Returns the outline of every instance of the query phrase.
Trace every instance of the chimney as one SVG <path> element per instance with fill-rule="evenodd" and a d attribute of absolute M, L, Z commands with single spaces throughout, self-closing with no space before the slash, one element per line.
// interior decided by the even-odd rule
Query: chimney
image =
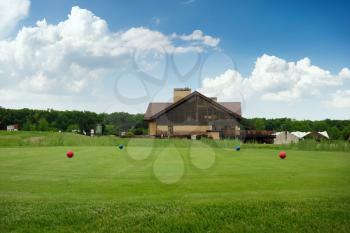
<path fill-rule="evenodd" d="M 174 90 L 173 101 L 176 102 L 190 94 L 191 94 L 191 89 L 189 88 L 174 88 Z"/>

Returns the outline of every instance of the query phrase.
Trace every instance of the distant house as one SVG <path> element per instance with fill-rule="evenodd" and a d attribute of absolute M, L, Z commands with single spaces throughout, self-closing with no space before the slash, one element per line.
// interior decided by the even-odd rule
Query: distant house
<path fill-rule="evenodd" d="M 328 133 L 326 131 L 320 132 L 302 132 L 298 131 L 292 132 L 282 131 L 284 132 L 279 132 L 275 133 L 274 145 L 275 144 L 283 144 L 296 143 L 300 140 L 309 139 L 314 139 L 318 141 L 322 139 L 329 139 Z"/>
<path fill-rule="evenodd" d="M 18 124 L 14 124 L 12 125 L 7 125 L 7 131 L 18 131 L 19 127 L 19 125 Z"/>
<path fill-rule="evenodd" d="M 225 131 L 239 132 L 240 128 L 239 123 L 242 119 L 241 112 L 241 102 L 217 102 L 217 98 L 210 98 L 196 91 L 192 93 L 190 88 L 175 88 L 173 95 L 173 102 L 153 103 L 149 104 L 143 119 L 148 122 L 149 128 L 149 135 L 153 137 L 182 137 L 205 136 L 215 139 L 219 139 Z"/>
<path fill-rule="evenodd" d="M 294 143 L 298 142 L 300 138 L 292 133 L 287 131 L 282 131 L 284 132 L 279 132 L 275 133 L 275 137 L 276 136 L 274 140 L 274 144 L 289 144 L 293 142 Z"/>

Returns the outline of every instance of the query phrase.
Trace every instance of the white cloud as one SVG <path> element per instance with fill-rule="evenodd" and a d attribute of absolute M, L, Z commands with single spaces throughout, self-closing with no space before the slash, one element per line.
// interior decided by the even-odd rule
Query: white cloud
<path fill-rule="evenodd" d="M 238 89 L 248 96 L 254 93 L 260 93 L 260 99 L 275 100 L 285 102 L 296 100 L 306 96 L 319 94 L 322 88 L 342 85 L 344 77 L 347 77 L 348 69 L 344 68 L 338 75 L 333 75 L 328 71 L 313 65 L 308 57 L 295 62 L 289 62 L 277 57 L 264 54 L 256 60 L 254 69 L 249 77 L 243 78 L 239 72 L 234 70 L 228 70 L 223 74 L 213 78 L 208 78 L 204 79 L 200 90 L 206 93 L 210 93 L 216 89 L 223 98 L 229 98 Z"/>
<path fill-rule="evenodd" d="M 289 62 L 274 56 L 263 55 L 262 57 L 258 58 L 254 69 L 251 76 L 248 79 L 248 85 L 255 91 L 262 91 L 262 99 L 284 101 L 292 101 L 310 95 L 314 95 L 319 93 L 320 88 L 328 86 L 337 86 L 341 84 L 341 80 L 338 76 L 333 75 L 329 72 L 311 64 L 310 58 L 305 58 L 295 62 Z"/>
<path fill-rule="evenodd" d="M 28 0 L 1 0 L 0 3 L 0 38 L 3 37 L 8 36 L 12 31 L 19 21 L 24 18 L 28 15 L 30 5 L 30 1 Z"/>
<path fill-rule="evenodd" d="M 339 72 L 339 76 L 344 79 L 350 79 L 350 70 L 348 68 L 344 68 Z"/>
<path fill-rule="evenodd" d="M 226 97 L 231 98 L 232 98 L 238 93 L 243 93 L 245 90 L 245 81 L 241 74 L 239 72 L 230 69 L 220 75 L 211 79 L 212 78 L 207 78 L 203 80 L 202 85 L 202 86 L 199 90 L 199 91 L 204 93 L 208 96 L 218 96 L 221 98 L 226 99 Z"/>
<path fill-rule="evenodd" d="M 111 32 L 106 21 L 95 15 L 91 11 L 74 6 L 67 19 L 57 24 L 50 24 L 44 19 L 37 22 L 35 26 L 22 28 L 13 39 L 0 40 L 0 89 L 8 91 L 21 89 L 22 92 L 43 93 L 49 93 L 53 95 L 73 95 L 93 92 L 97 85 L 117 73 L 130 68 L 134 54 L 148 53 L 150 52 L 162 54 L 167 53 L 174 53 L 201 52 L 207 48 L 207 42 L 203 40 L 195 45 L 183 39 L 181 46 L 177 46 L 172 37 L 157 31 L 142 27 L 134 27 L 125 31 Z M 28 13 L 23 6 L 17 15 L 17 19 Z M 29 1 L 22 1 L 22 5 L 26 3 L 29 8 Z M 212 37 L 201 34 L 203 38 Z"/>
<path fill-rule="evenodd" d="M 331 106 L 339 108 L 345 108 L 349 106 L 349 92 L 345 91 L 339 91 L 338 89 L 344 86 L 346 81 L 349 77 L 349 69 L 344 68 L 337 74 L 333 74 L 326 70 L 311 64 L 310 58 L 305 58 L 295 62 L 288 62 L 278 57 L 266 55 L 262 55 L 261 57 L 257 58 L 254 69 L 248 77 L 243 77 L 238 71 L 230 69 L 222 74 L 212 78 L 205 78 L 203 81 L 199 91 L 210 96 L 217 96 L 222 100 L 232 101 L 237 99 L 238 94 L 243 96 L 248 105 L 255 106 L 259 105 L 271 110 L 280 103 L 290 106 L 297 104 L 301 106 L 305 100 L 312 101 L 315 106 L 319 106 L 323 103 L 327 102 L 327 106 Z M 333 98 L 330 102 L 325 100 Z M 239 102 L 243 100 L 238 98 Z"/>
<path fill-rule="evenodd" d="M 332 96 L 331 100 L 325 102 L 328 106 L 338 108 L 345 108 L 349 109 L 350 107 L 350 90 L 339 90 L 335 93 L 330 96 Z"/>
<path fill-rule="evenodd" d="M 132 28 L 125 32 L 120 35 L 121 41 L 123 44 L 123 46 L 133 49 L 145 50 L 149 50 L 154 49 L 160 51 L 158 52 L 163 52 L 170 51 L 174 49 L 171 42 L 168 37 L 160 32 L 151 30 L 146 28 L 141 27 L 139 28 Z"/>
<path fill-rule="evenodd" d="M 205 36 L 201 30 L 194 30 L 191 34 L 187 35 L 181 35 L 173 34 L 173 37 L 182 39 L 182 40 L 186 41 L 190 41 L 199 42 L 211 47 L 217 47 L 220 42 L 220 40 L 219 38 L 215 38 L 211 36 L 206 35 Z"/>
<path fill-rule="evenodd" d="M 51 89 L 54 85 L 55 80 L 51 80 L 46 77 L 42 72 L 40 72 L 30 77 L 26 77 L 20 85 L 21 88 L 25 90 L 28 89 L 32 90 L 34 92 L 41 92 L 43 93 Z"/>

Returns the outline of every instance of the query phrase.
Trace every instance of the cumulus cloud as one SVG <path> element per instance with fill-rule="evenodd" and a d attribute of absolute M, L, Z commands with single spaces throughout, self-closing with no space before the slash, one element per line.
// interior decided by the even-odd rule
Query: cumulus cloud
<path fill-rule="evenodd" d="M 131 64 L 130 60 L 137 51 L 137 54 L 152 52 L 161 54 L 172 53 L 203 52 L 208 46 L 207 40 L 213 37 L 204 35 L 201 31 L 201 37 L 208 39 L 200 39 L 199 43 L 193 44 L 181 39 L 184 43 L 179 46 L 173 41 L 180 39 L 169 36 L 157 31 L 142 27 L 134 27 L 127 30 L 114 32 L 110 30 L 106 21 L 95 15 L 90 11 L 76 6 L 71 9 L 67 19 L 57 24 L 50 24 L 44 19 L 37 22 L 35 26 L 21 28 L 15 37 L 0 41 L 0 89 L 9 91 L 11 89 L 35 93 L 66 94 L 76 94 L 91 91 L 101 79 L 108 78 L 113 74 L 127 68 Z M 19 14 L 11 17 L 15 20 L 27 14 L 28 1 L 16 1 L 10 3 L 22 3 L 20 10 L 14 10 Z"/>
<path fill-rule="evenodd" d="M 310 58 L 305 58 L 295 62 L 288 62 L 282 59 L 272 56 L 264 55 L 257 60 L 257 61 L 251 77 L 249 83 L 253 88 L 255 90 L 264 92 L 262 96 L 263 99 L 282 101 L 292 101 L 310 95 L 317 95 L 322 87 L 337 86 L 341 85 L 342 81 L 339 76 L 333 75 L 328 71 L 320 68 L 311 64 Z"/>
<path fill-rule="evenodd" d="M 19 21 L 24 18 L 28 15 L 30 5 L 30 1 L 28 0 L 2 0 L 0 3 L 0 38 L 3 37 L 8 36 L 12 31 Z"/>
<path fill-rule="evenodd" d="M 205 78 L 202 83 L 202 87 L 198 90 L 203 93 L 204 93 L 208 96 L 217 96 L 220 98 L 225 100 L 234 98 L 237 93 L 243 93 L 246 91 L 245 88 L 245 83 L 246 81 L 239 72 L 230 69 L 218 76 L 213 78 Z"/>
<path fill-rule="evenodd" d="M 264 54 L 256 60 L 255 66 L 250 76 L 243 78 L 239 72 L 234 70 L 228 70 L 224 73 L 216 77 L 204 79 L 201 86 L 200 91 L 213 95 L 215 94 L 224 99 L 229 99 L 238 91 L 243 93 L 248 97 L 253 95 L 257 96 L 262 100 L 289 102 L 302 99 L 306 97 L 320 94 L 324 88 L 341 86 L 345 79 L 349 77 L 349 70 L 346 68 L 342 69 L 337 75 L 332 74 L 328 71 L 311 64 L 310 58 L 305 58 L 295 62 L 289 62 L 277 57 Z"/>
<path fill-rule="evenodd" d="M 174 39 L 175 38 L 179 38 L 182 40 L 186 41 L 199 42 L 211 47 L 217 47 L 220 42 L 220 39 L 208 35 L 204 35 L 204 33 L 200 30 L 194 30 L 191 34 L 187 35 L 181 35 L 173 34 Z"/>

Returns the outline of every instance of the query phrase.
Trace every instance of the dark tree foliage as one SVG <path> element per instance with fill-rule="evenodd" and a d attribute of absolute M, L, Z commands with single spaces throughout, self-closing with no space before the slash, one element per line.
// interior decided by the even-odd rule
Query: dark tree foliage
<path fill-rule="evenodd" d="M 3 108 L 0 107 L 0 130 L 6 129 L 6 126 L 12 124 L 19 124 L 20 130 L 65 131 L 77 130 L 83 132 L 89 133 L 91 129 L 96 129 L 97 124 L 102 124 L 103 134 L 114 134 L 118 135 L 122 132 L 129 132 L 135 135 L 143 134 L 147 134 L 148 124 L 143 119 L 143 114 L 130 114 L 125 112 L 105 113 L 98 114 L 93 112 L 85 111 L 58 111 L 50 109 L 44 110 L 20 109 L 16 110 Z M 248 119 L 246 118 L 241 121 L 241 129 L 250 129 L 278 131 L 327 131 L 331 139 L 348 139 L 350 132 L 350 120 L 332 120 L 328 119 L 315 121 L 307 120 L 298 120 L 287 118 L 268 119 L 262 118 L 256 118 Z"/>
<path fill-rule="evenodd" d="M 120 134 L 120 132 L 136 131 L 137 135 L 146 132 L 148 126 L 146 122 L 143 121 L 143 114 L 132 114 L 121 112 L 108 114 L 104 113 L 99 114 L 87 111 L 58 111 L 50 109 L 44 110 L 20 109 L 17 110 L 11 109 L 0 108 L 0 129 L 5 130 L 7 125 L 15 124 L 19 124 L 20 130 L 58 131 L 58 130 L 65 131 L 77 130 L 81 133 L 85 131 L 88 135 L 91 129 L 96 129 L 97 124 L 101 124 L 105 134 Z"/>

